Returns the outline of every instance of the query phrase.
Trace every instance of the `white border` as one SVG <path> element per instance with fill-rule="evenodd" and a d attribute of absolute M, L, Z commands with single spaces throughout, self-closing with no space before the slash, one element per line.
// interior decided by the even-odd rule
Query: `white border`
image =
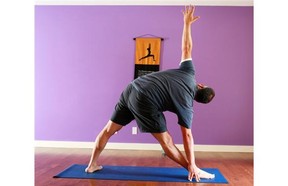
<path fill-rule="evenodd" d="M 253 0 L 37 0 L 35 1 L 36 5 L 187 5 L 192 4 L 198 6 L 253 6 Z"/>
<path fill-rule="evenodd" d="M 36 140 L 34 145 L 36 146 L 34 147 L 40 147 L 61 148 L 93 148 L 94 144 L 94 142 L 83 142 L 61 141 L 46 141 Z M 242 146 L 220 145 L 195 145 L 195 151 L 210 152 L 253 152 L 254 150 L 253 146 Z M 161 146 L 159 144 L 145 143 L 107 143 L 105 149 L 129 150 L 162 150 Z M 182 144 L 176 144 L 176 146 L 180 149 L 178 150 L 184 151 L 184 148 Z"/>

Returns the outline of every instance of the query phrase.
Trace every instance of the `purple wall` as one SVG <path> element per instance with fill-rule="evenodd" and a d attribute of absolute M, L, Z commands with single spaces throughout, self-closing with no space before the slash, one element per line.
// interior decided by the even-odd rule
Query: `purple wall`
<path fill-rule="evenodd" d="M 134 69 L 135 37 L 146 34 L 151 34 L 165 38 L 162 44 L 161 69 L 174 68 L 178 66 L 181 54 L 182 14 L 182 6 L 35 6 L 35 13 L 35 140 L 74 141 L 94 141 L 95 137 L 107 122 L 112 112 L 122 90 L 133 79 Z M 193 124 L 193 132 L 196 144 L 235 145 L 253 145 L 253 7 L 203 7 L 197 7 L 195 14 L 201 16 L 200 20 L 193 25 L 193 58 L 196 68 L 197 82 L 203 82 L 215 88 L 216 96 L 212 103 L 205 105 L 195 103 L 195 112 Z M 137 124 L 133 122 L 111 138 L 110 142 L 152 143 L 156 142 L 150 134 L 131 135 L 131 127 Z M 169 129 L 175 143 L 181 143 L 182 139 L 175 114 L 165 113 Z"/>

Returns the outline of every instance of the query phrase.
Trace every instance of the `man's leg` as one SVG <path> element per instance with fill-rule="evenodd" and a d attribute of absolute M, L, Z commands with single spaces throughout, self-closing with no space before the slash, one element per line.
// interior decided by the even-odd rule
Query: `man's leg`
<path fill-rule="evenodd" d="M 152 134 L 158 141 L 162 147 L 166 155 L 171 159 L 182 166 L 183 167 L 188 170 L 188 162 L 186 158 L 181 152 L 175 145 L 172 138 L 168 132 L 165 132 L 161 133 L 152 133 Z M 198 172 L 200 172 L 200 178 L 204 178 L 209 179 L 216 177 L 214 175 L 204 171 L 198 168 L 199 169 Z"/>
<path fill-rule="evenodd" d="M 113 122 L 110 120 L 109 120 L 105 127 L 102 130 L 98 135 L 95 141 L 95 145 L 92 152 L 89 164 L 85 170 L 85 172 L 91 173 L 102 169 L 102 166 L 97 165 L 97 161 L 101 153 L 105 147 L 110 137 L 116 132 L 120 130 L 123 126 Z"/>
<path fill-rule="evenodd" d="M 166 155 L 171 159 L 182 166 L 187 169 L 188 165 L 188 161 L 187 161 L 186 157 L 184 157 L 180 150 L 176 147 L 174 143 L 172 138 L 168 132 L 164 132 L 162 133 L 152 133 L 152 134 L 158 141 L 162 147 Z"/>

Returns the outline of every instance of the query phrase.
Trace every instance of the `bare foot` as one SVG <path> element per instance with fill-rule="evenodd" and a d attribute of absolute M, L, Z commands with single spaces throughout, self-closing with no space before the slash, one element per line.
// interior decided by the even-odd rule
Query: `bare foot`
<path fill-rule="evenodd" d="M 211 174 L 207 172 L 200 169 L 199 168 L 200 173 L 199 177 L 200 175 L 200 178 L 208 179 L 212 179 L 216 177 L 215 176 L 214 174 Z"/>
<path fill-rule="evenodd" d="M 100 170 L 104 167 L 100 166 L 94 166 L 96 167 L 92 166 L 88 166 L 85 170 L 85 172 L 90 173 L 92 173 Z"/>

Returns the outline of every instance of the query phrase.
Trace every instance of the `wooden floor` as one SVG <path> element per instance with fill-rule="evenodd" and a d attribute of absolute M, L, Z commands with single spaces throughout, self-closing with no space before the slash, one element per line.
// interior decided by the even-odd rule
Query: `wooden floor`
<path fill-rule="evenodd" d="M 136 185 L 143 186 L 156 186 L 160 185 L 171 186 L 193 185 L 198 186 L 213 186 L 217 185 L 228 186 L 253 186 L 253 153 L 240 153 L 196 152 L 195 154 L 196 158 L 196 162 L 199 168 L 203 167 L 210 168 L 218 168 L 228 181 L 230 184 L 215 184 L 193 183 L 177 183 L 133 181 L 92 180 L 88 179 L 74 179 L 52 178 L 53 176 L 62 171 L 69 166 L 73 164 L 87 164 L 90 157 L 91 149 L 75 149 L 53 148 L 35 148 L 35 185 L 40 186 L 117 186 L 125 185 L 132 186 Z M 180 167 L 167 157 L 163 157 L 161 151 L 148 151 L 114 150 L 104 150 L 98 161 L 104 165 L 148 166 L 171 167 Z"/>

